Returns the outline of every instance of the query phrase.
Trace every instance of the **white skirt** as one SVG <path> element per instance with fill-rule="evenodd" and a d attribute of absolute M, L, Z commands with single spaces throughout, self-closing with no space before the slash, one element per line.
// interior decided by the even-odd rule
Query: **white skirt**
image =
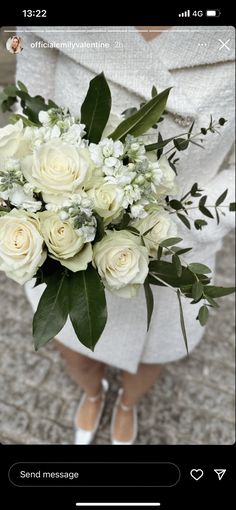
<path fill-rule="evenodd" d="M 179 315 L 179 306 L 176 294 L 168 288 L 152 286 L 155 303 L 155 306 L 149 331 L 147 333 L 146 309 L 143 287 L 135 298 L 129 299 L 120 298 L 111 294 L 110 292 L 106 291 L 108 314 L 108 319 L 104 330 L 93 352 L 81 344 L 76 336 L 69 318 L 65 325 L 56 337 L 64 345 L 77 352 L 115 367 L 126 370 L 132 373 L 136 373 L 139 363 L 164 363 L 178 360 L 186 356 L 186 349 L 181 330 Z M 189 300 L 183 298 L 183 305 L 188 341 L 189 353 L 193 350 L 199 342 L 204 332 L 196 318 L 199 308 L 199 304 L 191 305 Z M 25 291 L 34 312 L 45 287 L 45 283 L 34 288 L 34 279 L 25 284 Z M 204 262 L 214 271 L 215 255 L 211 254 Z"/>

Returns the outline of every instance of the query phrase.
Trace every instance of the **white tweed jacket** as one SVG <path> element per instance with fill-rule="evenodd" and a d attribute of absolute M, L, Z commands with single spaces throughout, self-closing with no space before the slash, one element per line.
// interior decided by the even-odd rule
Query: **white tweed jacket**
<path fill-rule="evenodd" d="M 164 138 L 182 132 L 195 119 L 195 129 L 207 126 L 211 113 L 215 120 L 222 116 L 228 119 L 220 135 L 213 134 L 205 140 L 205 150 L 192 146 L 180 156 L 178 181 L 181 196 L 196 180 L 205 191 L 212 203 L 225 188 L 229 188 L 229 201 L 234 201 L 234 167 L 231 158 L 234 134 L 234 32 L 232 27 L 184 27 L 174 27 L 148 43 L 133 27 L 121 27 L 118 33 L 118 27 L 107 27 L 108 31 L 101 27 L 81 27 L 54 27 L 28 28 L 18 27 L 17 31 L 23 38 L 24 52 L 17 57 L 17 78 L 24 82 L 32 94 L 40 94 L 53 99 L 60 105 L 68 105 L 72 113 L 78 114 L 90 80 L 98 73 L 104 72 L 111 88 L 114 112 L 120 113 L 129 106 L 138 106 L 143 99 L 148 99 L 153 85 L 160 91 L 168 86 L 172 87 L 167 109 L 169 113 L 162 128 Z M 174 293 L 165 288 L 154 288 L 155 309 L 150 330 L 146 332 L 145 300 L 142 290 L 136 298 L 129 300 L 115 297 L 107 292 L 108 314 L 108 323 L 93 353 L 78 343 L 69 320 L 58 335 L 60 341 L 74 350 L 117 367 L 135 373 L 140 362 L 153 363 L 163 363 L 183 358 L 186 354 L 180 328 L 178 305 Z M 197 260 L 210 265 L 214 269 L 215 254 L 221 246 L 223 237 L 233 225 L 233 214 L 226 214 L 218 227 L 212 219 L 203 231 L 188 230 L 178 223 L 179 234 L 185 238 L 185 246 L 193 246 L 194 255 L 189 255 L 189 260 Z M 196 346 L 202 336 L 203 330 L 196 319 L 198 307 L 184 303 L 190 351 Z M 43 288 L 38 287 L 33 290 L 31 282 L 26 285 L 27 296 L 35 310 Z M 228 49 L 219 41 L 228 41 Z M 52 48 L 39 47 L 39 42 Z M 100 48 L 105 42 L 106 48 Z"/>

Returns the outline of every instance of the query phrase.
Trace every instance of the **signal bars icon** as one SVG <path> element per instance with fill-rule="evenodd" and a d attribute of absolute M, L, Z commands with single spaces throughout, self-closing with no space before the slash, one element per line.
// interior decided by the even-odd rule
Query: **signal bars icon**
<path fill-rule="evenodd" d="M 185 11 L 181 13 L 178 14 L 179 17 L 190 17 L 190 10 L 186 10 L 188 11 Z"/>

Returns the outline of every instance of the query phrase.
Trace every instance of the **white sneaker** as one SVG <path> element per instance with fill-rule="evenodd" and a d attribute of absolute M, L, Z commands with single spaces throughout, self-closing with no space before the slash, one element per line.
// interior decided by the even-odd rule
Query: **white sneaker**
<path fill-rule="evenodd" d="M 138 427 L 137 410 L 136 406 L 130 407 L 126 406 L 121 402 L 123 393 L 123 389 L 121 388 L 118 393 L 118 397 L 115 404 L 113 411 L 111 425 L 111 441 L 112 445 L 130 445 L 134 444 L 137 437 L 138 431 Z M 116 440 L 114 436 L 114 427 L 116 419 L 117 409 L 119 406 L 123 411 L 128 412 L 132 410 L 133 412 L 133 433 L 129 441 L 123 442 Z"/>
<path fill-rule="evenodd" d="M 83 445 L 90 444 L 94 438 L 96 433 L 103 413 L 105 402 L 105 397 L 109 387 L 109 383 L 106 379 L 102 379 L 101 383 L 102 385 L 102 389 L 97 396 L 93 397 L 89 397 L 85 392 L 83 395 L 76 413 L 74 422 L 75 434 L 74 444 L 79 445 Z M 79 413 L 82 406 L 86 400 L 91 402 L 95 402 L 99 400 L 97 399 L 101 399 L 101 404 L 94 428 L 91 430 L 85 430 L 77 426 Z"/>

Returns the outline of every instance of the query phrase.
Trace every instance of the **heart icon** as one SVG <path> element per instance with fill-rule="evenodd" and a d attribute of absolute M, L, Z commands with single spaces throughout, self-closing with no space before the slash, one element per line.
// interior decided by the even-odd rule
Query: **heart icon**
<path fill-rule="evenodd" d="M 192 469 L 190 472 L 190 474 L 194 480 L 198 481 L 202 477 L 204 473 L 202 469 Z"/>

